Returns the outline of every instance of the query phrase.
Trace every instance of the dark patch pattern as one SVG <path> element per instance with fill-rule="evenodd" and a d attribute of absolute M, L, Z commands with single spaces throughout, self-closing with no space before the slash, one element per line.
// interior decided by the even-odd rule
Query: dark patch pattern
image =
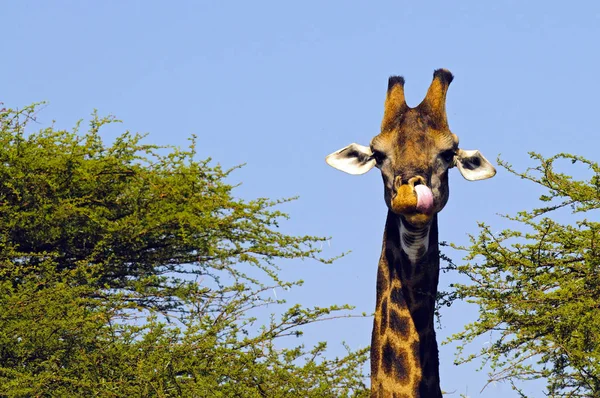
<path fill-rule="evenodd" d="M 389 316 L 389 327 L 394 331 L 402 335 L 406 335 L 410 329 L 410 320 L 408 317 L 402 316 L 395 310 L 391 310 Z"/>
<path fill-rule="evenodd" d="M 421 345 L 419 341 L 414 341 L 411 346 L 411 350 L 414 358 L 420 358 L 421 356 Z"/>
<path fill-rule="evenodd" d="M 404 385 L 410 381 L 408 363 L 408 354 L 403 350 L 395 351 L 390 343 L 386 341 L 382 349 L 382 364 L 384 372 L 389 376 L 394 378 L 395 381 Z"/>
<path fill-rule="evenodd" d="M 407 291 L 410 289 L 406 289 L 405 286 L 403 286 L 402 291 L 404 301 L 406 305 L 406 308 L 410 309 L 413 308 L 413 301 L 414 303 L 413 297 L 411 294 L 411 292 Z"/>
<path fill-rule="evenodd" d="M 383 370 L 387 375 L 391 375 L 393 363 L 393 358 L 395 358 L 396 354 L 393 349 L 392 345 L 386 340 L 382 348 L 382 360 Z"/>
<path fill-rule="evenodd" d="M 400 288 L 396 287 L 391 290 L 390 295 L 390 299 L 393 304 L 403 309 L 406 305 L 405 299 Z"/>
<path fill-rule="evenodd" d="M 377 292 L 382 292 L 387 290 L 388 288 L 388 282 L 383 271 L 382 267 L 378 267 L 377 276 L 377 287 L 376 285 Z"/>
<path fill-rule="evenodd" d="M 388 302 L 386 298 L 385 297 L 382 301 L 381 308 L 381 318 L 380 333 L 382 336 L 386 332 L 388 324 Z"/>

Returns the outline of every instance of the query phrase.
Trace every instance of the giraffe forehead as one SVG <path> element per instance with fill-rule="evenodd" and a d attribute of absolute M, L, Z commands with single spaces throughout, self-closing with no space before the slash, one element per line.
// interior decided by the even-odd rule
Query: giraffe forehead
<path fill-rule="evenodd" d="M 371 147 L 375 150 L 391 154 L 396 153 L 398 154 L 403 153 L 426 154 L 432 151 L 436 152 L 451 149 L 455 149 L 458 145 L 458 138 L 448 130 L 427 129 L 423 130 L 409 129 L 402 129 L 398 129 L 385 131 L 374 137 L 371 142 Z"/>
<path fill-rule="evenodd" d="M 446 125 L 440 126 L 432 122 L 431 118 L 415 109 L 411 109 L 403 115 L 400 115 L 396 124 L 393 128 L 386 129 L 372 139 L 371 144 L 374 149 L 385 151 L 390 151 L 396 149 L 420 152 L 426 152 L 430 149 L 441 150 L 456 148 L 458 144 L 458 139 L 456 135 L 451 132 Z"/>

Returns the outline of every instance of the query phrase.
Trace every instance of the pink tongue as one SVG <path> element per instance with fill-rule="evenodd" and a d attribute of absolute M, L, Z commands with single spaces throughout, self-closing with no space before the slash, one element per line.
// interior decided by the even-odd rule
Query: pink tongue
<path fill-rule="evenodd" d="M 431 213 L 433 206 L 433 197 L 432 192 L 427 186 L 423 185 L 416 185 L 415 190 L 417 197 L 417 208 L 416 206 L 417 211 L 424 213 Z"/>

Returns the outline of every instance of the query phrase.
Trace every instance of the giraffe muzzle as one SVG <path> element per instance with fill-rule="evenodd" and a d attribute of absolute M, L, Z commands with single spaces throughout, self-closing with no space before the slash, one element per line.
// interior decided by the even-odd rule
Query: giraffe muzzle
<path fill-rule="evenodd" d="M 426 186 L 421 184 L 414 187 L 409 184 L 404 184 L 397 189 L 391 203 L 393 211 L 398 214 L 415 213 L 432 214 L 434 205 L 432 190 Z"/>
<path fill-rule="evenodd" d="M 420 226 L 426 224 L 430 221 L 434 211 L 434 203 L 433 194 L 430 188 L 425 185 L 422 177 L 415 177 L 407 183 L 397 186 L 395 194 L 391 201 L 391 210 L 395 213 L 403 216 L 411 225 Z"/>

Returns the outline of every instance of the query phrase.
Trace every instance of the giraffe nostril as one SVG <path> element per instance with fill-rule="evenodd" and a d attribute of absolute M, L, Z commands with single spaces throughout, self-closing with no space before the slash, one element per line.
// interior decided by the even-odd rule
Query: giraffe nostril
<path fill-rule="evenodd" d="M 408 182 L 413 188 L 419 185 L 426 185 L 425 182 L 424 178 L 420 176 L 416 176 L 416 177 L 411 178 Z"/>

